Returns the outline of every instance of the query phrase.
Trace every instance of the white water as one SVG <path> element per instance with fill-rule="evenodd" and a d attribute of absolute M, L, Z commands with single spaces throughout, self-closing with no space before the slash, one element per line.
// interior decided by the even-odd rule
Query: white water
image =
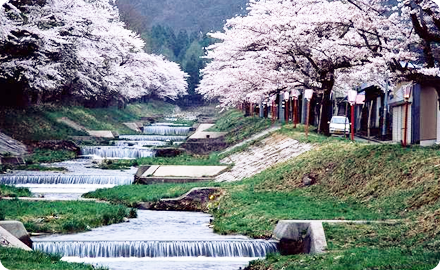
<path fill-rule="evenodd" d="M 45 245 L 56 251 L 64 250 L 76 252 L 74 257 L 70 256 L 64 258 L 64 260 L 80 262 L 88 262 L 98 265 L 108 266 L 112 270 L 152 269 L 157 270 L 164 269 L 182 269 L 236 270 L 247 265 L 249 261 L 255 259 L 253 255 L 264 256 L 268 250 L 273 251 L 273 244 L 267 241 L 257 240 L 251 240 L 243 236 L 226 236 L 214 234 L 208 226 L 211 216 L 202 213 L 182 212 L 138 211 L 138 218 L 126 223 L 112 225 L 95 229 L 89 232 L 73 235 L 51 236 L 43 238 L 33 238 L 35 247 L 41 248 Z M 116 258 L 103 258 L 103 256 L 111 256 L 120 256 Z M 232 256 L 250 256 L 248 257 L 230 257 Z M 90 258 L 98 255 L 102 257 Z M 79 258 L 86 255 L 89 257 Z"/>
<path fill-rule="evenodd" d="M 135 147 L 154 146 L 162 146 L 169 145 L 170 143 L 166 141 L 131 141 L 122 140 L 118 141 L 114 141 L 114 145 L 118 147 L 137 146 Z"/>
<path fill-rule="evenodd" d="M 170 136 L 152 135 L 121 135 L 120 134 L 119 139 L 123 140 L 138 141 L 172 141 L 174 142 L 179 141 L 183 141 L 188 137 L 186 136 Z"/>
<path fill-rule="evenodd" d="M 163 126 L 178 127 L 182 127 L 187 125 L 183 124 L 169 123 L 154 123 L 150 125 L 153 126 Z"/>
<path fill-rule="evenodd" d="M 0 184 L 12 185 L 41 184 L 47 185 L 52 184 L 74 184 L 78 185 L 82 184 L 97 185 L 127 185 L 132 183 L 135 178 L 131 175 L 127 175 L 122 177 L 117 175 L 83 175 L 61 174 L 48 174 L 44 175 L 8 175 L 0 176 Z"/>
<path fill-rule="evenodd" d="M 188 135 L 190 128 L 191 127 L 180 127 L 162 126 L 145 126 L 144 129 L 144 133 L 147 134 L 166 135 L 180 135 L 180 136 L 184 135 Z"/>
<path fill-rule="evenodd" d="M 43 241 L 34 243 L 34 249 L 48 253 L 57 254 L 70 257 L 80 257 L 93 258 L 100 257 L 104 258 L 135 257 L 139 258 L 146 257 L 265 257 L 267 253 L 276 251 L 276 244 L 262 240 L 231 240 L 225 241 L 217 240 L 177 241 L 151 240 L 149 241 L 66 241 L 49 241 L 45 242 Z"/>
<path fill-rule="evenodd" d="M 87 146 L 81 148 L 81 155 L 90 155 L 97 156 L 101 158 L 135 158 L 154 157 L 155 153 L 155 150 L 146 148 L 134 147 L 104 146 Z"/>
<path fill-rule="evenodd" d="M 93 160 L 89 159 L 78 159 L 46 165 L 50 167 L 63 167 L 67 169 L 67 172 L 36 171 L 14 171 L 10 173 L 0 175 L 0 184 L 15 185 L 18 187 L 28 187 L 34 195 L 52 199 L 77 199 L 83 194 L 87 192 L 93 191 L 99 188 L 109 188 L 118 185 L 128 185 L 133 182 L 136 169 L 134 168 L 127 170 L 104 170 L 91 167 L 95 165 Z"/>

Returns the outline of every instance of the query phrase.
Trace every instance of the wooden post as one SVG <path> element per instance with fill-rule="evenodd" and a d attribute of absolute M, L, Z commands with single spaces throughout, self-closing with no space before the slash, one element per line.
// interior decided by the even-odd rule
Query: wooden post
<path fill-rule="evenodd" d="M 306 125 L 305 130 L 307 140 L 308 139 L 309 123 L 310 106 L 310 100 L 307 100 L 307 106 L 306 121 Z"/>
<path fill-rule="evenodd" d="M 351 140 L 354 141 L 354 123 L 355 119 L 354 114 L 355 114 L 354 110 L 355 104 L 351 104 Z"/>
<path fill-rule="evenodd" d="M 408 121 L 408 115 L 409 103 L 407 99 L 405 102 L 405 115 L 404 128 L 404 132 L 403 147 L 406 147 L 407 145 L 407 137 Z"/>

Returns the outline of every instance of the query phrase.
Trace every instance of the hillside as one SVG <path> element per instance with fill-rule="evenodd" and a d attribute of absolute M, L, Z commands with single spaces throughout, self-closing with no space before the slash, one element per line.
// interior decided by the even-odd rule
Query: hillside
<path fill-rule="evenodd" d="M 176 31 L 183 30 L 190 32 L 208 32 L 212 30 L 218 30 L 222 28 L 226 19 L 233 17 L 237 14 L 242 14 L 245 10 L 247 0 L 219 0 L 215 1 L 201 0 L 149 0 L 145 1 L 139 0 L 118 0 L 118 7 L 122 4 L 126 5 L 130 5 L 146 19 L 148 29 L 155 25 L 164 25 L 169 26 Z"/>

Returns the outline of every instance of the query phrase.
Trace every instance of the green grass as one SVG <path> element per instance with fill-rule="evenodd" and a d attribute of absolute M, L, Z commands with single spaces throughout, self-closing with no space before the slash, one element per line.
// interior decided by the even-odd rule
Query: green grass
<path fill-rule="evenodd" d="M 414 241 L 402 238 L 402 234 L 410 230 L 407 224 L 388 225 L 384 224 L 365 224 L 361 225 L 349 224 L 332 225 L 324 224 L 325 231 L 327 237 L 328 249 L 325 254 L 312 256 L 308 255 L 302 255 L 282 256 L 278 254 L 271 255 L 265 260 L 260 260 L 252 262 L 248 270 L 253 270 L 310 269 L 315 270 L 328 269 L 337 270 L 354 269 L 358 270 L 369 269 L 392 269 L 399 270 L 403 269 L 422 270 L 429 270 L 434 268 L 440 260 L 440 253 L 438 252 L 439 242 L 434 246 L 427 243 L 421 243 L 415 244 Z"/>
<path fill-rule="evenodd" d="M 51 163 L 64 161 L 73 159 L 77 156 L 75 152 L 67 150 L 61 150 L 39 149 L 35 149 L 30 157 L 26 158 L 26 163 L 28 164 L 43 163 Z"/>
<path fill-rule="evenodd" d="M 96 198 L 126 205 L 130 207 L 136 207 L 141 202 L 155 202 L 163 198 L 175 198 L 187 192 L 195 187 L 208 187 L 219 186 L 220 184 L 216 183 L 202 182 L 197 183 L 175 184 L 136 185 L 119 186 L 109 189 L 100 189 L 83 195 L 83 197 L 90 198 Z"/>
<path fill-rule="evenodd" d="M 225 137 L 226 142 L 231 143 L 236 143 L 244 140 L 245 139 L 270 127 L 272 123 L 270 119 L 256 117 L 245 117 L 242 112 L 234 109 L 231 109 L 226 112 L 222 114 L 216 122 L 214 126 L 207 130 L 209 131 L 218 132 L 229 132 Z"/>
<path fill-rule="evenodd" d="M 279 133 L 314 145 L 314 149 L 286 162 L 275 166 L 257 175 L 238 182 L 217 184 L 227 192 L 216 208 L 211 208 L 214 219 L 214 230 L 222 234 L 243 234 L 258 238 L 269 238 L 277 221 L 284 219 L 325 219 L 368 220 L 399 219 L 399 223 L 394 225 L 378 224 L 325 226 L 326 234 L 329 244 L 329 252 L 323 255 L 312 256 L 308 255 L 282 256 L 276 254 L 254 263 L 249 270 L 304 269 L 433 269 L 440 261 L 440 227 L 438 223 L 440 219 L 440 147 L 424 148 L 416 146 L 404 148 L 398 145 L 379 145 L 355 143 L 339 138 L 321 136 L 311 132 L 307 139 L 301 126 L 294 130 L 291 125 L 285 125 Z M 139 201 L 154 201 L 164 197 L 175 197 L 181 195 L 192 187 L 174 184 L 169 186 L 160 185 L 119 187 L 88 195 L 132 205 Z M 302 179 L 306 174 L 315 178 L 317 183 L 309 187 L 303 187 Z"/>
<path fill-rule="evenodd" d="M 174 106 L 166 102 L 154 100 L 149 103 L 142 103 L 130 104 L 124 109 L 118 109 L 114 107 L 89 109 L 79 106 L 58 106 L 47 104 L 31 107 L 25 110 L 19 110 L 9 109 L 0 111 L 0 127 L 3 132 L 10 136 L 21 141 L 26 142 L 57 139 L 61 140 L 71 136 L 88 135 L 84 132 L 75 130 L 62 123 L 57 122 L 57 118 L 66 117 L 91 130 L 108 130 L 117 131 L 121 134 L 132 134 L 136 133 L 126 127 L 123 122 L 140 120 L 142 117 L 172 113 Z"/>
<path fill-rule="evenodd" d="M 3 185 L 4 184 L 0 185 L 0 196 L 7 197 L 30 197 L 31 195 L 31 193 L 29 189 L 27 188 L 16 188 L 18 187 Z"/>
<path fill-rule="evenodd" d="M 85 231 L 97 227 L 122 222 L 123 218 L 134 214 L 127 208 L 120 205 L 114 205 L 103 203 L 73 201 L 67 202 L 33 202 L 18 200 L 0 200 L 0 207 L 6 220 L 17 220 L 21 221 L 29 232 L 60 233 L 71 233 Z"/>
<path fill-rule="evenodd" d="M 20 165 L 13 168 L 14 170 L 18 170 L 35 171 L 58 171 L 62 172 L 63 171 L 67 171 L 67 169 L 63 167 L 51 167 L 43 166 L 39 164 L 30 164 L 28 165 Z"/>
<path fill-rule="evenodd" d="M 61 256 L 57 255 L 52 255 L 36 251 L 25 251 L 20 249 L 0 247 L 0 260 L 3 266 L 10 270 L 78 270 L 104 270 L 108 268 L 96 268 L 91 265 L 75 263 L 69 263 L 61 261 Z"/>
<path fill-rule="evenodd" d="M 109 160 L 102 163 L 99 167 L 103 169 L 109 169 L 114 170 L 125 169 L 129 168 L 133 166 L 146 165 L 182 165 L 205 166 L 211 166 L 220 165 L 220 159 L 217 154 L 213 154 L 209 156 L 192 156 L 187 154 L 183 154 L 175 157 L 151 157 L 141 158 L 133 160 Z"/>

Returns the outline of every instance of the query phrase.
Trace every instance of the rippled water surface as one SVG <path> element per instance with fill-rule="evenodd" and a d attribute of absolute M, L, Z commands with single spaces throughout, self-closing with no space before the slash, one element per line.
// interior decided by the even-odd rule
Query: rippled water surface
<path fill-rule="evenodd" d="M 47 242 L 92 241 L 153 241 L 195 241 L 199 240 L 210 241 L 245 241 L 250 240 L 246 237 L 242 236 L 227 236 L 215 234 L 209 226 L 211 216 L 203 213 L 187 212 L 180 212 L 150 211 L 138 210 L 138 218 L 132 219 L 127 223 L 116 224 L 109 226 L 98 228 L 88 232 L 72 235 L 57 235 L 41 238 L 34 238 L 34 241 Z M 172 269 L 199 270 L 197 269 L 218 270 L 237 270 L 248 265 L 249 261 L 257 258 L 250 257 L 170 257 L 148 258 L 90 258 L 64 257 L 63 260 L 75 262 L 85 262 L 100 265 L 108 266 L 111 270 L 152 269 L 159 270 Z"/>

